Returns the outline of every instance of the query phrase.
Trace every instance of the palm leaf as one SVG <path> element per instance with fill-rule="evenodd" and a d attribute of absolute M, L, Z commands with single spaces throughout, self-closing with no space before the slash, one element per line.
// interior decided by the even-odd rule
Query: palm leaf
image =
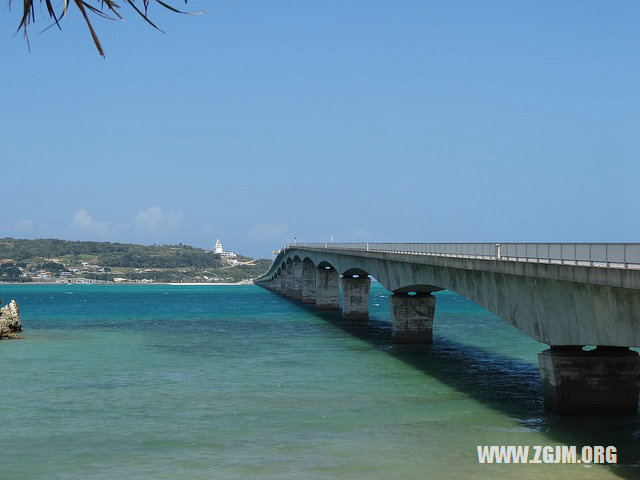
<path fill-rule="evenodd" d="M 81 12 L 87 25 L 89 29 L 96 47 L 101 56 L 105 57 L 105 55 L 100 42 L 94 29 L 89 19 L 84 7 L 85 3 L 81 0 L 74 0 L 77 6 Z"/>
<path fill-rule="evenodd" d="M 94 43 L 99 54 L 104 57 L 104 50 L 89 17 L 90 14 L 103 18 L 113 20 L 117 19 L 105 12 L 109 12 L 119 19 L 125 20 L 119 11 L 120 7 L 119 0 L 73 0 L 88 27 Z M 154 28 L 164 33 L 148 16 L 150 4 L 154 1 L 164 8 L 175 13 L 191 15 L 202 15 L 207 10 L 192 12 L 182 11 L 172 6 L 168 1 L 160 0 L 142 0 L 142 9 L 136 5 L 136 0 L 124 0 L 143 20 Z M 35 22 L 35 9 L 34 2 L 38 0 L 22 0 L 22 13 L 16 33 L 22 29 L 29 49 L 28 25 Z M 54 25 L 61 29 L 61 21 L 66 15 L 68 11 L 70 0 L 62 0 L 63 6 L 61 11 L 57 12 L 53 5 L 52 0 L 40 0 L 40 4 L 44 3 L 46 14 L 53 22 L 39 33 L 43 33 Z M 11 10 L 11 0 L 7 2 Z"/>

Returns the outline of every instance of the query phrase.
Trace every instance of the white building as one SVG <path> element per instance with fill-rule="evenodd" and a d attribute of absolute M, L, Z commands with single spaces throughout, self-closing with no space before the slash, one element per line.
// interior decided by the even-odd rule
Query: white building
<path fill-rule="evenodd" d="M 227 259 L 234 258 L 236 257 L 236 253 L 232 252 L 225 252 L 223 249 L 222 244 L 219 239 L 217 239 L 215 245 L 214 250 L 214 254 L 217 254 L 221 256 L 221 258 Z"/>
<path fill-rule="evenodd" d="M 215 254 L 222 254 L 223 252 L 223 248 L 221 243 L 219 239 L 217 239 L 215 244 L 214 251 Z"/>

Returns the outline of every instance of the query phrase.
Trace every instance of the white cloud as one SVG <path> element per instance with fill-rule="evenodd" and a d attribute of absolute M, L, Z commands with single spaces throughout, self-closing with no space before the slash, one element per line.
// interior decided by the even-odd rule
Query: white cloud
<path fill-rule="evenodd" d="M 159 207 L 155 206 L 147 209 L 139 211 L 133 219 L 135 230 L 139 233 L 143 235 L 164 236 L 178 229 L 184 221 L 184 215 L 179 212 L 165 212 Z"/>
<path fill-rule="evenodd" d="M 73 228 L 79 231 L 92 234 L 102 238 L 106 237 L 112 232 L 112 228 L 109 222 L 97 220 L 92 217 L 87 210 L 81 209 L 74 214 L 72 218 L 71 224 Z"/>
<path fill-rule="evenodd" d="M 131 241 L 131 234 L 136 233 L 141 240 L 149 240 L 153 241 L 159 237 L 163 237 L 181 227 L 184 216 L 178 212 L 164 212 L 158 206 L 139 211 L 128 223 L 113 223 L 96 219 L 85 209 L 78 210 L 72 217 L 71 226 L 77 232 L 83 233 L 95 239 L 104 240 L 124 239 L 126 241 Z"/>
<path fill-rule="evenodd" d="M 288 225 L 281 223 L 266 223 L 262 224 L 258 224 L 249 232 L 248 237 L 250 241 L 255 242 L 277 241 L 280 242 L 285 241 L 288 230 Z"/>
<path fill-rule="evenodd" d="M 17 222 L 15 226 L 15 230 L 18 232 L 27 232 L 31 231 L 34 227 L 35 226 L 34 222 L 28 219 L 23 218 Z"/>
<path fill-rule="evenodd" d="M 27 235 L 34 232 L 36 226 L 34 222 L 28 219 L 21 218 L 18 222 L 12 223 L 8 223 L 0 224 L 0 237 L 7 236 L 18 236 Z"/>

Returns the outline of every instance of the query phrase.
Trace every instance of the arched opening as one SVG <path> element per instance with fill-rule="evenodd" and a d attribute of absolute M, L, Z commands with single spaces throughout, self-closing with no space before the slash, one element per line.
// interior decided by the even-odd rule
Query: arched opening
<path fill-rule="evenodd" d="M 326 261 L 323 261 L 318 264 L 318 269 L 325 270 L 337 270 L 331 264 Z"/>
<path fill-rule="evenodd" d="M 421 293 L 431 293 L 441 291 L 445 289 L 434 285 L 418 284 L 420 285 L 412 285 L 404 286 L 400 288 L 393 290 L 393 293 L 405 294 L 414 293 L 414 294 Z"/>
<path fill-rule="evenodd" d="M 365 278 L 369 277 L 369 273 L 361 269 L 356 268 L 352 268 L 342 273 L 343 277 L 354 278 Z"/>

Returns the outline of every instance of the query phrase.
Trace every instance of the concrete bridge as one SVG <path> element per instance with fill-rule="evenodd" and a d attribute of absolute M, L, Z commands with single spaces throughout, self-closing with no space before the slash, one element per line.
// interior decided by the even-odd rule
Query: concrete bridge
<path fill-rule="evenodd" d="M 640 386 L 640 357 L 631 347 L 640 347 L 640 244 L 425 244 L 380 243 L 322 244 L 288 244 L 278 254 L 269 270 L 254 283 L 299 302 L 315 305 L 318 310 L 341 310 L 344 320 L 365 321 L 369 318 L 369 293 L 372 276 L 391 292 L 390 303 L 394 341 L 402 343 L 431 343 L 436 300 L 432 293 L 444 289 L 453 291 L 486 308 L 531 337 L 551 347 L 538 355 L 545 404 L 548 408 L 565 413 L 608 412 L 637 412 Z"/>

